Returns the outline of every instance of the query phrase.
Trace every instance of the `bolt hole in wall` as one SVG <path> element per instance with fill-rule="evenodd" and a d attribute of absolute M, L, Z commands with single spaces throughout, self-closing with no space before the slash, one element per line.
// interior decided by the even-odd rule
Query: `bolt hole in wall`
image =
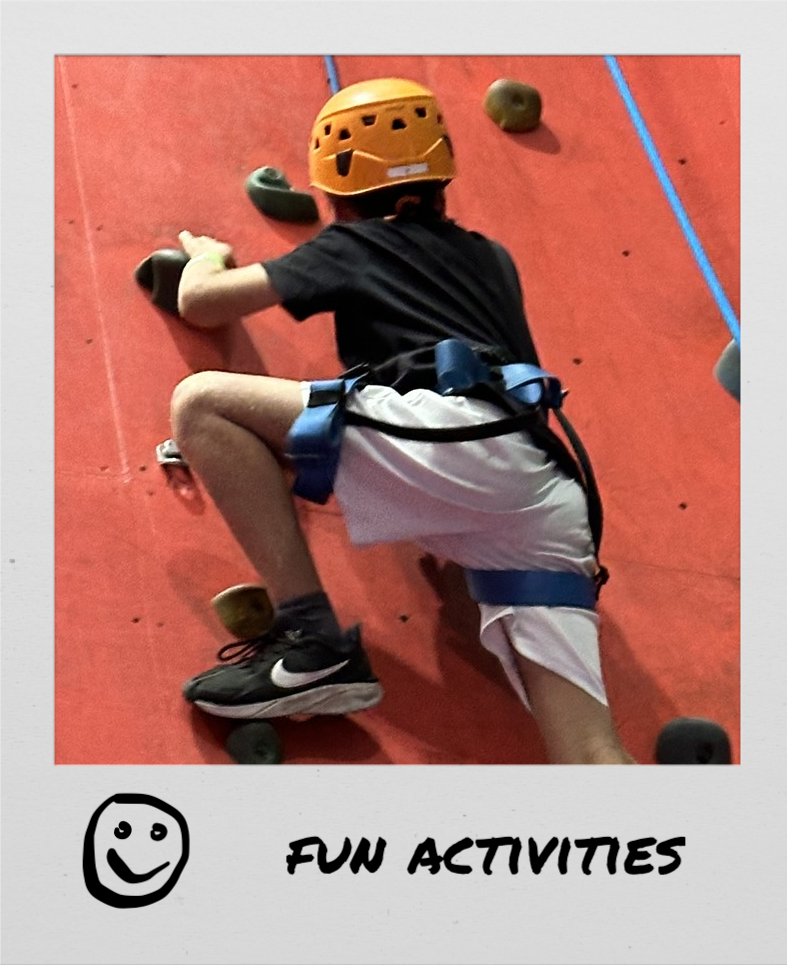
<path fill-rule="evenodd" d="M 151 461 L 157 444 L 170 436 L 169 403 L 173 387 L 192 371 L 227 369 L 314 378 L 335 375 L 330 324 L 315 318 L 299 326 L 278 309 L 219 338 L 186 329 L 157 310 L 130 274 L 153 249 L 177 246 L 177 231 L 185 227 L 228 239 L 247 263 L 284 252 L 322 227 L 275 222 L 251 205 L 242 184 L 247 173 L 267 165 L 285 171 L 293 187 L 309 191 L 305 145 L 326 86 L 320 57 L 232 57 L 232 72 L 224 59 L 98 57 L 63 57 L 56 103 L 56 410 L 57 500 L 56 761 L 69 764 L 226 764 L 225 732 L 204 720 L 199 727 L 179 698 L 181 682 L 211 664 L 228 635 L 208 604 L 223 588 L 257 579 L 208 500 L 186 501 Z M 602 57 L 348 57 L 339 59 L 344 84 L 381 74 L 419 79 L 439 93 L 461 173 L 449 190 L 449 214 L 506 244 L 521 271 L 530 321 L 545 362 L 566 382 L 568 413 L 589 449 L 606 505 L 605 562 L 613 576 L 602 594 L 605 670 L 610 700 L 628 748 L 646 763 L 663 722 L 684 715 L 718 719 L 738 744 L 738 492 L 739 408 L 712 378 L 712 367 L 730 335 L 653 171 Z M 388 695 L 379 708 L 345 719 L 279 724 L 285 763 L 543 763 L 543 751 L 534 725 L 512 695 L 496 661 L 477 645 L 476 616 L 455 570 L 438 568 L 407 545 L 354 551 L 335 512 L 304 510 L 303 519 L 342 621 L 362 621 L 373 661 Z M 661 157 L 668 159 L 682 203 L 733 306 L 738 304 L 738 183 L 737 58 L 618 58 Z M 544 100 L 540 125 L 529 132 L 506 132 L 483 111 L 484 93 L 494 81 L 506 75 L 537 88 Z M 268 85 L 281 92 L 281 110 L 269 114 L 263 127 L 246 91 Z M 108 182 L 119 155 L 133 160 L 133 203 Z M 469 694 L 486 725 L 483 743 L 469 715 L 446 715 L 445 707 Z M 139 655 L 152 623 L 135 614 L 159 614 L 154 673 Z M 217 91 L 233 110 L 216 112 Z M 686 384 L 692 386 L 691 411 L 684 406 Z M 194 139 L 195 111 L 204 136 Z M 130 657 L 117 674 L 117 653 Z"/>

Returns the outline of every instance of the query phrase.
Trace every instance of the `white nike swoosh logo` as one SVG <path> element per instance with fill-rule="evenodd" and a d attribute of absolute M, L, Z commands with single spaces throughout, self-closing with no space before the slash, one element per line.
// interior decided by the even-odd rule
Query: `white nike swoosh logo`
<path fill-rule="evenodd" d="M 290 689 L 310 684 L 330 676 L 345 666 L 350 660 L 345 660 L 335 665 L 320 670 L 307 672 L 290 672 L 285 669 L 282 658 L 272 667 L 270 679 L 279 688 Z"/>

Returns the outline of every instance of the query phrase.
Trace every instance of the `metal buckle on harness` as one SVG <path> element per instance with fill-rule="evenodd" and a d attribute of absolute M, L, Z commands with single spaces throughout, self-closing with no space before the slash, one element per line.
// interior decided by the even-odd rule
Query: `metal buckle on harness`
<path fill-rule="evenodd" d="M 307 407 L 312 408 L 319 407 L 325 405 L 333 405 L 342 401 L 345 395 L 345 385 L 344 380 L 328 380 L 330 381 L 312 382 Z"/>

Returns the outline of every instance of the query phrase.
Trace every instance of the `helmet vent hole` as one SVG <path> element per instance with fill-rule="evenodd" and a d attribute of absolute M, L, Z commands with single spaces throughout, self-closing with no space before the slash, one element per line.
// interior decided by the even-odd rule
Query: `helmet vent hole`
<path fill-rule="evenodd" d="M 316 138 L 314 144 L 314 150 L 318 150 L 320 146 L 320 142 L 318 138 Z"/>
<path fill-rule="evenodd" d="M 406 125 L 405 121 L 401 118 L 397 118 L 393 120 L 391 127 L 392 130 L 396 130 L 405 129 L 407 125 Z"/>
<path fill-rule="evenodd" d="M 350 166 L 354 150 L 350 149 L 337 153 L 335 158 L 337 174 L 342 177 L 345 177 L 349 174 Z"/>
<path fill-rule="evenodd" d="M 350 139 L 351 135 L 349 130 L 345 128 L 340 130 L 339 135 L 339 140 L 345 140 Z"/>
<path fill-rule="evenodd" d="M 436 118 L 437 122 L 438 123 L 442 124 L 443 122 L 443 118 L 442 114 L 438 113 Z"/>
<path fill-rule="evenodd" d="M 421 118 L 425 118 L 427 116 L 427 112 L 426 108 L 422 107 L 416 107 L 415 110 L 416 115 Z"/>
<path fill-rule="evenodd" d="M 366 126 L 371 126 L 375 123 L 377 118 L 376 115 L 363 115 L 362 118 L 362 123 Z"/>
<path fill-rule="evenodd" d="M 324 132 L 325 136 L 326 136 L 330 135 L 331 131 L 331 126 L 332 125 L 328 124 L 324 126 Z"/>

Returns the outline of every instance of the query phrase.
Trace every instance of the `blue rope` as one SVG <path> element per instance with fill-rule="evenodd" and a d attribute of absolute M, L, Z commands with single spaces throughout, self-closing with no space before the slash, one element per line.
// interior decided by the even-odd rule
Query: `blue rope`
<path fill-rule="evenodd" d="M 333 56 L 325 55 L 323 58 L 327 72 L 332 94 L 338 93 L 341 88 L 337 70 Z"/>
<path fill-rule="evenodd" d="M 664 167 L 654 143 L 614 56 L 606 56 L 605 60 L 628 111 L 640 139 L 700 269 L 703 274 L 718 307 L 736 343 L 740 346 L 740 326 L 736 315 L 720 283 L 717 278 Z"/>

